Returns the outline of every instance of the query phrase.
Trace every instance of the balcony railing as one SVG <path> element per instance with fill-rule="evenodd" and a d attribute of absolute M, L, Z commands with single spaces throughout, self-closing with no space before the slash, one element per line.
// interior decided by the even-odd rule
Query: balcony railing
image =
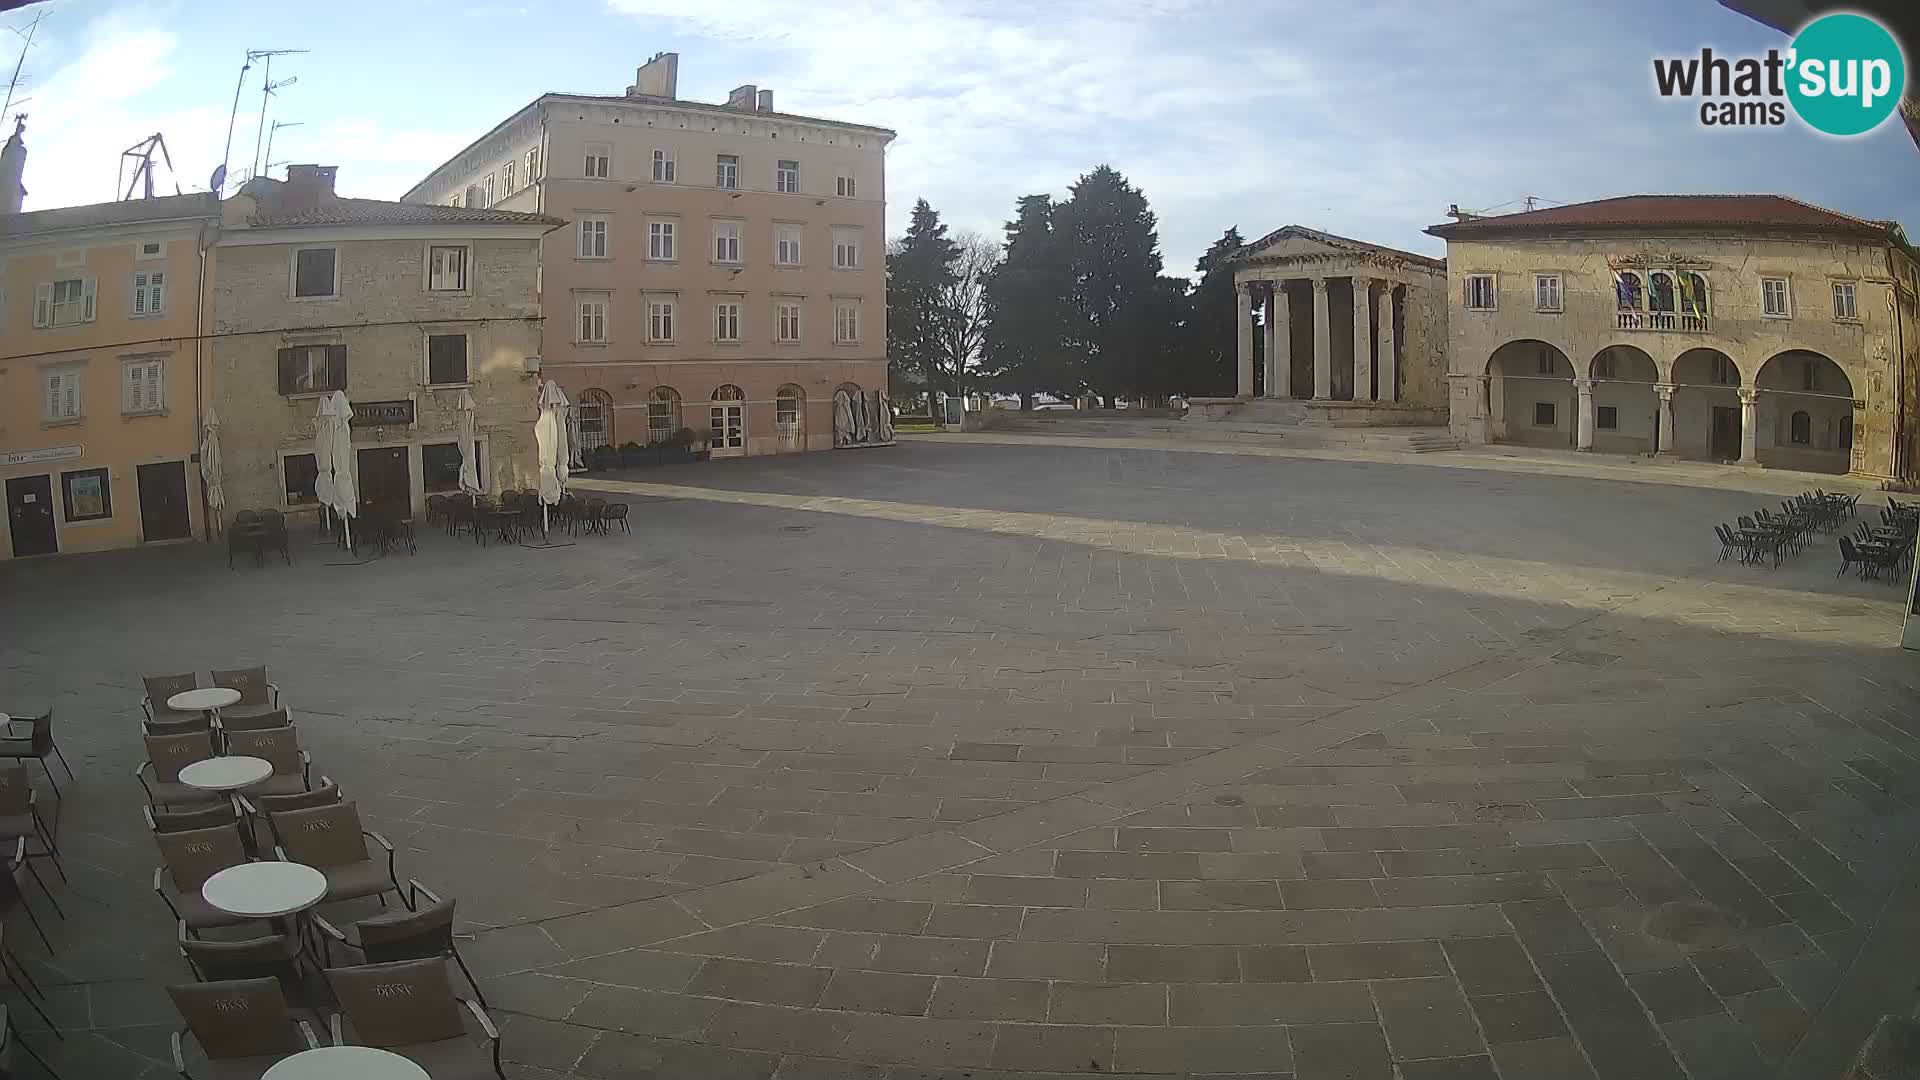
<path fill-rule="evenodd" d="M 1710 332 L 1709 316 L 1692 313 L 1652 312 L 1621 310 L 1616 312 L 1616 328 L 1622 330 L 1700 333 Z"/>

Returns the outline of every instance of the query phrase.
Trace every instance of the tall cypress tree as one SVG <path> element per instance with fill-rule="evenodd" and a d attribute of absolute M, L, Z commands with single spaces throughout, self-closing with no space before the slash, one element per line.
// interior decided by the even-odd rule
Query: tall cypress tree
<path fill-rule="evenodd" d="M 1066 267 L 1054 228 L 1055 205 L 1047 194 L 1022 196 L 1017 202 L 1015 219 L 1005 224 L 1005 257 L 987 282 L 988 329 L 985 341 L 985 365 L 998 372 L 993 385 L 1021 396 L 1023 409 L 1031 409 L 1035 392 L 1069 396 L 1081 388 L 1063 349 L 1064 305 L 1066 290 Z"/>
<path fill-rule="evenodd" d="M 943 344 L 941 307 L 944 292 L 954 280 L 951 267 L 957 251 L 935 209 L 923 198 L 915 203 L 906 235 L 889 246 L 887 261 L 887 350 L 890 369 L 900 378 L 900 383 L 922 390 L 932 390 Z"/>
<path fill-rule="evenodd" d="M 1234 290 L 1232 258 L 1246 245 L 1236 227 L 1229 227 L 1196 262 L 1195 271 L 1199 275 L 1192 299 L 1192 312 L 1184 331 L 1177 391 L 1194 396 L 1230 396 L 1238 391 L 1237 319 L 1247 319 L 1248 313 L 1240 307 L 1245 301 Z"/>
<path fill-rule="evenodd" d="M 1156 354 L 1154 342 L 1164 340 L 1165 304 L 1157 303 L 1163 262 L 1158 248 L 1156 219 L 1144 195 L 1111 166 L 1103 165 L 1078 179 L 1056 217 L 1056 232 L 1062 235 L 1067 271 L 1067 339 L 1084 385 L 1108 403 L 1116 396 L 1148 393 L 1165 379 L 1152 369 L 1165 358 Z"/>

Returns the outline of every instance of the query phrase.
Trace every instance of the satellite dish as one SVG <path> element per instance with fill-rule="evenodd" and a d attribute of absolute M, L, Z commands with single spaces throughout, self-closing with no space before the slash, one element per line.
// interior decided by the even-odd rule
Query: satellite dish
<path fill-rule="evenodd" d="M 211 175 L 208 189 L 217 195 L 222 191 L 227 175 L 227 166 L 223 164 L 215 169 Z"/>

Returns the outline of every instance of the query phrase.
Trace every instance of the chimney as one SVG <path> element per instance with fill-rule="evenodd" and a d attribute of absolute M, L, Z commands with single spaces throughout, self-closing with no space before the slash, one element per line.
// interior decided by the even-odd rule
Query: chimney
<path fill-rule="evenodd" d="M 283 205 L 292 208 L 316 207 L 333 199 L 337 166 L 326 166 L 311 164 L 288 165 L 287 178 L 281 190 L 279 197 Z"/>
<path fill-rule="evenodd" d="M 757 110 L 761 112 L 773 112 L 773 91 L 769 89 L 760 89 L 757 95 Z"/>
<path fill-rule="evenodd" d="M 23 113 L 16 120 L 16 128 L 0 151 L 0 213 L 9 214 L 20 213 L 26 191 L 22 183 L 26 158 L 26 150 L 23 139 L 25 117 Z"/>
<path fill-rule="evenodd" d="M 673 99 L 677 98 L 677 82 L 678 54 L 673 52 L 658 52 L 645 64 L 636 70 L 636 83 L 627 89 L 627 95 Z"/>
<path fill-rule="evenodd" d="M 753 84 L 746 84 L 735 88 L 731 91 L 724 107 L 746 111 L 755 111 L 757 96 L 757 87 Z"/>

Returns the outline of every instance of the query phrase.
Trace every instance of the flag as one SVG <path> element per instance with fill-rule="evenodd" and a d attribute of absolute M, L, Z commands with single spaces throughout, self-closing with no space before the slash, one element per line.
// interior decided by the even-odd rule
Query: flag
<path fill-rule="evenodd" d="M 1623 310 L 1639 309 L 1638 279 L 1632 274 L 1617 270 L 1614 272 L 1618 307 Z"/>
<path fill-rule="evenodd" d="M 1696 310 L 1694 295 L 1691 279 L 1691 275 L 1683 273 L 1676 274 L 1682 311 L 1692 312 Z"/>

